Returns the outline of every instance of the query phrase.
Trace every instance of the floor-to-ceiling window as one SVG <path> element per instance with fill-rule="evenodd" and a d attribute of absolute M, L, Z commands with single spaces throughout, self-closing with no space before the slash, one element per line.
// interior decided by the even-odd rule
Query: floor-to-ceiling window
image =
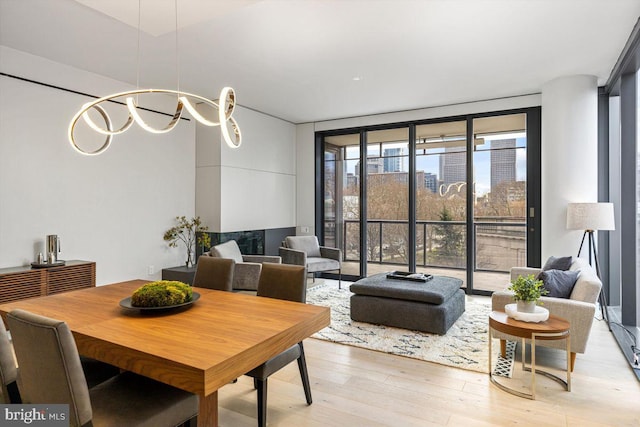
<path fill-rule="evenodd" d="M 640 368 L 634 362 L 640 355 L 637 345 L 640 339 L 640 268 L 640 22 L 635 28 L 605 87 L 600 91 L 599 138 L 600 152 L 608 155 L 607 161 L 599 163 L 599 200 L 613 202 L 616 216 L 616 230 L 598 235 L 599 254 L 604 254 L 603 290 L 608 307 L 610 327 L 629 362 L 640 380 Z"/>
<path fill-rule="evenodd" d="M 361 209 L 360 194 L 360 133 L 328 136 L 324 140 L 323 151 L 324 155 L 323 172 L 324 177 L 322 181 L 324 187 L 323 200 L 324 211 L 322 237 L 325 245 L 342 249 L 344 262 L 342 271 L 345 276 L 357 277 L 361 275 L 360 266 L 360 213 Z"/>
<path fill-rule="evenodd" d="M 409 249 L 408 218 L 409 212 L 408 127 L 371 131 L 366 133 L 367 152 L 366 157 L 366 200 L 367 206 L 366 237 L 367 270 L 369 274 L 380 270 L 378 266 L 389 265 L 400 270 L 407 270 L 409 266 Z M 391 267 L 383 267 L 384 271 Z"/>
<path fill-rule="evenodd" d="M 486 292 L 505 288 L 511 266 L 531 265 L 530 249 L 529 239 L 539 239 L 539 227 L 530 227 L 535 233 L 527 233 L 528 222 L 535 219 L 533 206 L 539 206 L 539 201 L 532 202 L 528 189 L 533 185 L 526 179 L 540 169 L 528 170 L 527 165 L 528 150 L 539 150 L 539 108 L 512 112 L 475 115 L 368 128 L 319 132 L 317 140 L 324 155 L 321 180 L 322 197 L 317 197 L 317 211 L 324 225 L 320 238 L 326 244 L 342 248 L 344 255 L 343 273 L 354 278 L 394 270 L 416 271 L 460 277 L 468 291 Z M 539 176 L 532 181 L 539 183 Z"/>
<path fill-rule="evenodd" d="M 416 171 L 416 272 L 432 273 L 437 269 L 451 276 L 458 277 L 466 284 L 466 270 L 467 260 L 466 253 L 467 241 L 466 228 L 467 206 L 466 200 L 467 188 L 467 120 L 456 120 L 416 125 Z"/>
<path fill-rule="evenodd" d="M 475 240 L 474 289 L 496 290 L 496 281 L 503 286 L 500 280 L 504 273 L 508 273 L 511 267 L 527 265 L 527 224 L 526 220 L 527 200 L 527 177 L 526 158 L 527 148 L 526 125 L 526 114 L 520 113 L 479 118 L 473 119 L 474 139 L 473 162 L 474 166 L 474 206 L 473 225 Z"/>

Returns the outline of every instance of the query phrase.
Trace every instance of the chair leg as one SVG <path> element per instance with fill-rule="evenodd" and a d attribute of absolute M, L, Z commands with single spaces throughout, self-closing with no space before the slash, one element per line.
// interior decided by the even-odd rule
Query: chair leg
<path fill-rule="evenodd" d="M 18 387 L 16 382 L 14 381 L 6 386 L 10 404 L 20 404 L 22 403 L 21 398 Z"/>
<path fill-rule="evenodd" d="M 257 378 L 253 378 L 254 388 L 254 389 L 258 389 L 259 385 L 258 380 Z"/>
<path fill-rule="evenodd" d="M 341 288 L 341 269 L 339 269 L 339 291 Z"/>
<path fill-rule="evenodd" d="M 309 379 L 308 374 L 304 352 L 303 345 L 301 341 L 298 345 L 299 345 L 301 353 L 297 361 L 305 394 L 306 400 L 308 405 L 312 404 L 312 398 Z"/>
<path fill-rule="evenodd" d="M 267 398 L 267 379 L 265 378 L 264 380 L 258 379 L 254 379 L 254 384 L 257 383 L 257 387 L 258 413 L 258 427 L 266 427 Z"/>
<path fill-rule="evenodd" d="M 185 427 L 197 427 L 197 416 L 194 417 L 186 421 L 182 426 Z"/>

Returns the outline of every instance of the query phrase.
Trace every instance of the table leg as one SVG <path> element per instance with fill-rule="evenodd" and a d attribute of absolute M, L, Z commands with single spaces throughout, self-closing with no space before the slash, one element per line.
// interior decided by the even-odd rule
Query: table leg
<path fill-rule="evenodd" d="M 489 367 L 489 374 L 491 380 L 492 374 L 492 340 L 491 329 L 490 325 L 488 329 L 489 349 L 489 355 L 488 359 Z"/>
<path fill-rule="evenodd" d="M 200 396 L 199 404 L 198 421 L 198 427 L 218 427 L 218 392 L 216 391 L 206 396 Z"/>
<path fill-rule="evenodd" d="M 571 362 L 570 341 L 571 341 L 570 337 L 566 337 L 565 340 L 566 340 L 567 354 L 567 391 L 571 392 L 571 368 L 572 362 Z"/>
<path fill-rule="evenodd" d="M 536 334 L 533 332 L 531 340 L 531 371 L 532 375 L 531 382 L 531 398 L 535 401 L 536 383 L 536 379 L 535 375 L 536 371 L 535 363 L 536 343 Z"/>

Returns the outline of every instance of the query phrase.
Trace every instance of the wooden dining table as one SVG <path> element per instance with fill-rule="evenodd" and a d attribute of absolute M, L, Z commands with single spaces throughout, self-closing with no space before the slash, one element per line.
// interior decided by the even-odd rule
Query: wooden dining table
<path fill-rule="evenodd" d="M 189 307 L 172 311 L 148 313 L 122 308 L 119 303 L 147 281 L 134 280 L 125 282 L 8 303 L 0 305 L 0 313 L 3 317 L 13 309 L 21 309 L 67 322 L 73 334 L 80 354 L 90 357 L 199 395 L 200 399 L 198 426 L 218 426 L 218 390 L 243 374 L 330 324 L 330 308 L 250 295 L 196 288 L 201 297 Z"/>

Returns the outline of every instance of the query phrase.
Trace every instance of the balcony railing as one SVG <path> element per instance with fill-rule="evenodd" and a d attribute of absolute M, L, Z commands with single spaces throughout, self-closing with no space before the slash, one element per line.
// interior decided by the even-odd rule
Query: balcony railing
<path fill-rule="evenodd" d="M 514 222 L 512 217 L 490 221 L 477 221 L 473 223 L 475 242 L 474 271 L 508 272 L 511 267 L 518 265 L 526 265 L 526 222 Z M 418 267 L 426 267 L 466 269 L 466 223 L 462 221 L 416 221 L 416 261 Z M 408 222 L 401 220 L 367 220 L 367 236 L 368 246 L 366 250 L 367 262 L 371 263 L 404 265 L 408 264 Z M 358 262 L 361 256 L 361 251 L 359 246 L 360 224 L 359 220 L 344 220 L 338 237 L 335 233 L 335 222 L 325 222 L 325 244 L 340 247 L 344 255 L 344 260 Z"/>

